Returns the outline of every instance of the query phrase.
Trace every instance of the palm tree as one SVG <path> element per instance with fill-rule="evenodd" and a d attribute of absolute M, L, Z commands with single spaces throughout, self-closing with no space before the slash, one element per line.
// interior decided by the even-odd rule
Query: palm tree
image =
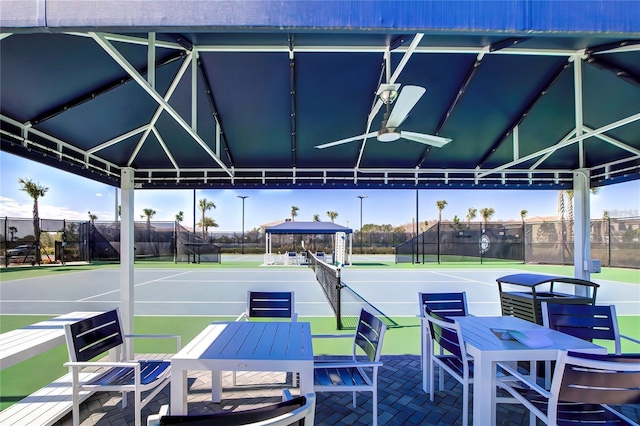
<path fill-rule="evenodd" d="M 40 221 L 38 207 L 38 199 L 44 196 L 48 190 L 48 188 L 40 185 L 39 183 L 35 183 L 30 179 L 19 178 L 19 182 L 21 186 L 20 190 L 27 192 L 33 200 L 33 224 L 35 240 L 38 248 L 36 251 L 36 261 L 40 264 L 40 252 L 39 248 L 40 244 Z"/>
<path fill-rule="evenodd" d="M 314 214 L 313 217 L 313 221 L 316 222 L 320 222 L 320 215 L 318 214 Z"/>
<path fill-rule="evenodd" d="M 14 226 L 10 226 L 8 229 L 11 235 L 11 240 L 9 241 L 13 242 L 15 237 L 15 235 L 18 231 L 18 229 Z"/>
<path fill-rule="evenodd" d="M 298 215 L 299 207 L 295 206 L 291 206 L 291 215 L 292 221 L 295 221 L 295 217 L 299 216 Z"/>
<path fill-rule="evenodd" d="M 202 227 L 203 233 L 203 238 L 207 237 L 206 236 L 206 231 L 205 226 L 203 226 L 206 222 L 206 212 L 211 209 L 215 209 L 216 208 L 215 204 L 211 201 L 210 201 L 205 198 L 204 198 L 200 200 L 199 201 L 199 207 L 201 215 L 201 218 L 199 223 Z"/>
<path fill-rule="evenodd" d="M 440 224 L 441 220 L 441 213 L 447 204 L 447 201 L 445 200 L 439 200 L 441 201 L 436 201 L 436 203 L 438 210 L 438 221 Z"/>
<path fill-rule="evenodd" d="M 475 219 L 477 215 L 477 209 L 472 207 L 470 208 L 468 208 L 468 212 L 466 216 L 467 222 L 467 227 L 469 230 L 471 220 Z"/>
<path fill-rule="evenodd" d="M 93 225 L 98 218 L 98 216 L 94 214 L 93 214 L 89 211 L 88 210 L 88 215 L 90 220 Z"/>
<path fill-rule="evenodd" d="M 492 208 L 484 208 L 480 209 L 480 215 L 482 216 L 484 223 L 485 227 L 485 229 L 488 222 L 496 211 Z"/>
<path fill-rule="evenodd" d="M 207 217 L 206 216 L 202 218 L 204 219 L 200 221 L 199 221 L 197 225 L 203 228 L 203 238 L 207 238 L 204 236 L 207 234 L 209 226 L 210 227 L 218 227 L 219 225 L 217 224 L 213 218 Z"/>
<path fill-rule="evenodd" d="M 327 214 L 330 219 L 333 224 L 335 219 L 337 216 L 338 218 L 338 213 L 333 211 L 327 211 Z"/>
<path fill-rule="evenodd" d="M 184 220 L 184 213 L 181 209 L 176 216 L 176 222 L 180 223 L 181 222 Z"/>
<path fill-rule="evenodd" d="M 148 242 L 151 242 L 150 227 L 151 219 L 156 213 L 157 212 L 153 209 L 149 208 L 145 208 L 144 210 L 143 208 L 143 215 L 141 215 L 141 218 L 146 218 L 147 234 L 147 236 Z"/>
<path fill-rule="evenodd" d="M 524 209 L 520 211 L 520 215 L 523 223 L 524 224 L 526 216 L 527 216 L 528 212 L 526 209 Z"/>

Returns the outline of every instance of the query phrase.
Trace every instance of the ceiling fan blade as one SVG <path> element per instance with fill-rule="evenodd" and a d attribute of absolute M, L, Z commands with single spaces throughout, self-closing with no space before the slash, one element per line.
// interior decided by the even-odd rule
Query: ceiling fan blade
<path fill-rule="evenodd" d="M 370 133 L 357 136 L 340 140 L 323 144 L 315 146 L 315 148 L 320 149 L 322 149 L 342 144 L 354 141 L 373 137 L 377 135 L 377 132 L 370 132 Z"/>
<path fill-rule="evenodd" d="M 402 138 L 416 142 L 429 145 L 440 148 L 441 147 L 452 141 L 452 139 L 431 135 L 413 132 L 401 131 L 400 133 Z"/>
<path fill-rule="evenodd" d="M 405 86 L 400 93 L 387 122 L 387 127 L 396 128 L 400 126 L 411 110 L 426 91 L 425 88 L 418 86 Z"/>

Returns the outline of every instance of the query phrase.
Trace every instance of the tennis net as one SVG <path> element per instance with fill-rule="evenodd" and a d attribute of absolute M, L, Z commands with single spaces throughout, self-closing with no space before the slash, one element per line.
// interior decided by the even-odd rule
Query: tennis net
<path fill-rule="evenodd" d="M 399 325 L 379 310 L 347 285 L 341 281 L 341 269 L 325 263 L 323 253 L 319 253 L 320 256 L 309 251 L 307 255 L 309 265 L 314 271 L 317 280 L 323 290 L 326 297 L 335 315 L 337 323 L 337 329 L 355 329 L 357 325 L 361 309 L 364 308 L 373 314 L 379 316 L 388 327 L 395 327 Z"/>

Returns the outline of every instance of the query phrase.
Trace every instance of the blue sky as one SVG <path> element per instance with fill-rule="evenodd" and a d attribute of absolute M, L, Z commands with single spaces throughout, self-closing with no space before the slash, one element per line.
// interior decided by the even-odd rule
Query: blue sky
<path fill-rule="evenodd" d="M 390 224 L 395 226 L 411 222 L 416 215 L 415 190 L 196 190 L 196 201 L 205 198 L 214 202 L 218 208 L 208 213 L 219 225 L 219 231 L 240 231 L 242 227 L 242 200 L 236 197 L 240 195 L 250 196 L 245 201 L 245 229 L 251 229 L 267 223 L 290 217 L 291 206 L 299 206 L 297 221 L 311 221 L 314 214 L 319 214 L 322 221 L 328 221 L 327 210 L 339 213 L 336 222 L 357 229 L 360 224 L 360 201 L 358 195 L 368 196 L 363 201 L 363 223 Z M 41 218 L 88 220 L 88 210 L 98 216 L 98 220 L 114 220 L 116 212 L 115 188 L 6 153 L 0 151 L 0 216 L 26 218 L 32 216 L 32 199 L 24 192 L 19 190 L 18 178 L 29 178 L 50 189 L 39 203 Z M 469 207 L 493 207 L 496 212 L 492 220 L 520 219 L 520 210 L 527 209 L 528 217 L 556 215 L 557 206 L 557 190 L 466 190 L 434 189 L 419 191 L 419 221 L 437 220 L 436 200 L 446 200 L 447 204 L 442 214 L 444 219 L 452 219 L 455 214 L 464 221 Z M 176 214 L 182 210 L 185 218 L 183 223 L 190 227 L 193 223 L 194 190 L 136 190 L 134 205 L 137 218 L 146 207 L 156 210 L 155 220 L 174 220 Z M 598 194 L 591 198 L 591 218 L 601 218 L 603 211 L 627 211 L 627 215 L 640 215 L 640 180 L 601 188 Z"/>

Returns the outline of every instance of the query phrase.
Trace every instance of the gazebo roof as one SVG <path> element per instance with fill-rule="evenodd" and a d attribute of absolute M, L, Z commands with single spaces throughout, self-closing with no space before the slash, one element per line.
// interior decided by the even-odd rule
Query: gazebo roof
<path fill-rule="evenodd" d="M 575 170 L 588 170 L 591 188 L 640 178 L 640 2 L 595 0 L 579 2 L 536 0 L 480 1 L 174 1 L 21 0 L 0 2 L 1 150 L 118 187 L 123 169 L 132 170 L 136 188 L 261 189 L 347 188 L 416 189 L 447 188 L 572 189 Z M 427 89 L 396 127 L 401 130 L 453 139 L 442 147 L 404 138 L 389 142 L 397 133 L 384 117 L 386 109 L 376 95 L 387 83 L 401 84 L 397 107 L 407 86 Z M 318 148 L 341 139 L 344 143 Z"/>
<path fill-rule="evenodd" d="M 334 234 L 338 232 L 344 232 L 348 234 L 352 233 L 352 229 L 330 222 L 304 222 L 288 221 L 273 227 L 267 228 L 264 232 L 274 234 Z"/>

